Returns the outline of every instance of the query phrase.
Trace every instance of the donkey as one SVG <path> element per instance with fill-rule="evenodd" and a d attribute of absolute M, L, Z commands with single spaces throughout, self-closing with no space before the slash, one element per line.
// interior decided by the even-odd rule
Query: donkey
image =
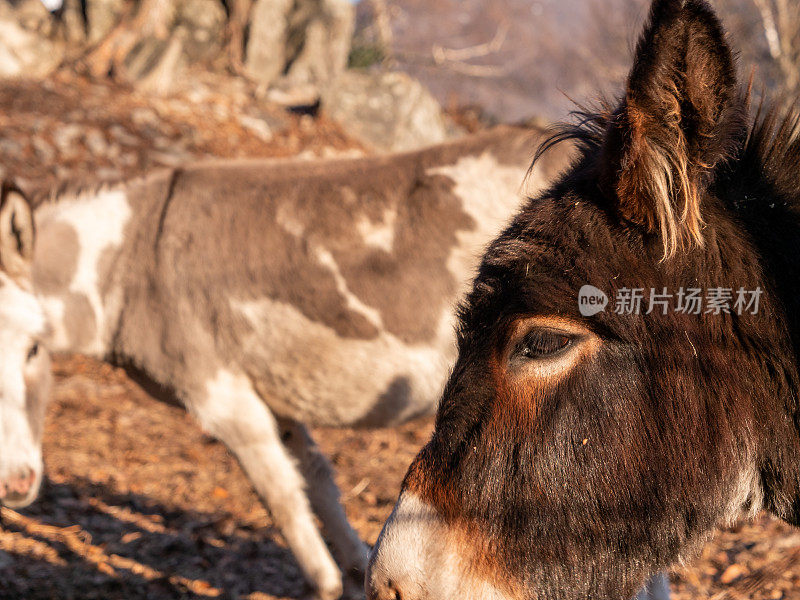
<path fill-rule="evenodd" d="M 579 125 L 560 130 L 543 149 L 569 139 L 579 147 L 573 164 L 548 191 L 530 199 L 485 254 L 473 286 L 459 312 L 458 359 L 442 395 L 432 438 L 410 466 L 397 503 L 371 555 L 366 587 L 369 600 L 456 598 L 486 599 L 613 600 L 631 598 L 649 575 L 695 555 L 716 527 L 765 509 L 792 524 L 800 526 L 800 261 L 800 115 L 763 108 L 750 120 L 748 94 L 738 87 L 733 54 L 717 16 L 704 0 L 655 0 L 637 48 L 623 99 L 582 114 Z"/>
<path fill-rule="evenodd" d="M 453 307 L 474 276 L 481 253 L 521 204 L 520 188 L 541 131 L 505 126 L 478 136 L 418 152 L 386 157 L 324 161 L 218 162 L 159 172 L 138 180 L 82 192 L 64 192 L 35 201 L 36 240 L 30 261 L 25 250 L 2 248 L 19 265 L 18 286 L 34 291 L 47 328 L 24 336 L 42 344 L 38 352 L 76 352 L 100 357 L 122 367 L 158 398 L 182 403 L 207 431 L 227 445 L 240 462 L 320 599 L 338 598 L 352 575 L 361 594 L 367 558 L 366 547 L 348 524 L 328 465 L 305 426 L 389 426 L 433 411 L 455 356 Z M 538 165 L 528 186 L 541 186 L 545 176 L 566 163 L 565 155 Z M 30 216 L 22 215 L 11 229 L 27 240 L 33 235 Z M 312 510 L 320 518 L 338 562 L 337 566 L 314 522 Z M 8 328 L 15 345 L 23 336 Z M 3 369 L 19 368 L 19 360 Z"/>
<path fill-rule="evenodd" d="M 43 472 L 41 445 L 43 432 L 44 412 L 49 395 L 51 379 L 48 353 L 41 351 L 37 340 L 47 332 L 45 316 L 31 288 L 29 267 L 33 249 L 33 227 L 27 202 L 19 190 L 9 185 L 0 187 L 0 344 L 3 348 L 0 363 L 0 503 L 10 507 L 19 508 L 29 505 L 38 494 Z"/>

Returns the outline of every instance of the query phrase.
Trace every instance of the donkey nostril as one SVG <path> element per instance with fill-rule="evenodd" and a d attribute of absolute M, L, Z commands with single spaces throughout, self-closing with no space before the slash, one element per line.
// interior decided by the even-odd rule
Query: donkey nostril
<path fill-rule="evenodd" d="M 25 471 L 0 481 L 0 498 L 9 504 L 22 502 L 31 491 L 36 481 L 37 475 L 33 469 L 26 469 Z"/>
<path fill-rule="evenodd" d="M 25 473 L 21 474 L 12 480 L 12 489 L 20 494 L 26 494 L 30 489 L 35 479 L 35 473 L 30 469 Z"/>
<path fill-rule="evenodd" d="M 367 600 L 403 600 L 403 596 L 398 585 L 397 585 L 391 580 L 386 580 L 382 583 L 375 583 L 369 586 L 367 593 Z"/>

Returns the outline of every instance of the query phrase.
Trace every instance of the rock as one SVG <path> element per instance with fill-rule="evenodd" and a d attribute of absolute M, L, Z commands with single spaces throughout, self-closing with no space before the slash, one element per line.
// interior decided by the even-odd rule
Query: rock
<path fill-rule="evenodd" d="M 732 564 L 724 571 L 720 577 L 720 582 L 727 585 L 738 579 L 747 573 L 747 569 L 739 564 Z"/>
<path fill-rule="evenodd" d="M 215 102 L 211 105 L 211 109 L 215 117 L 220 120 L 227 120 L 231 117 L 231 112 L 229 106 L 221 102 Z"/>
<path fill-rule="evenodd" d="M 48 142 L 38 135 L 34 135 L 31 140 L 31 143 L 38 158 L 45 163 L 51 163 L 55 160 L 56 153 L 52 146 Z"/>
<path fill-rule="evenodd" d="M 157 129 L 160 123 L 157 113 L 152 108 L 146 107 L 136 107 L 131 112 L 131 119 L 136 126 L 141 127 L 147 126 Z"/>
<path fill-rule="evenodd" d="M 112 124 L 109 128 L 109 133 L 113 139 L 117 141 L 120 144 L 127 146 L 137 146 L 139 143 L 139 138 L 131 134 L 123 127 L 117 124 Z"/>
<path fill-rule="evenodd" d="M 25 29 L 17 19 L 17 13 L 6 3 L 0 3 L 0 77 L 14 77 L 23 75 L 27 77 L 45 77 L 57 68 L 61 61 L 63 54 L 61 46 L 54 43 L 38 32 Z"/>
<path fill-rule="evenodd" d="M 121 166 L 128 168 L 132 168 L 138 165 L 139 161 L 138 155 L 134 152 L 127 152 L 122 154 L 117 161 Z"/>
<path fill-rule="evenodd" d="M 14 3 L 14 11 L 17 23 L 24 29 L 28 31 L 37 33 L 43 36 L 48 36 L 52 33 L 53 27 L 53 19 L 41 0 L 21 0 Z"/>
<path fill-rule="evenodd" d="M 54 144 L 62 157 L 70 157 L 75 155 L 77 143 L 83 136 L 83 126 L 73 123 L 60 125 L 55 128 L 52 135 Z"/>
<path fill-rule="evenodd" d="M 85 142 L 90 152 L 97 157 L 108 157 L 110 148 L 106 138 L 100 130 L 96 128 L 90 128 L 85 135 Z"/>
<path fill-rule="evenodd" d="M 17 158 L 22 156 L 24 148 L 21 143 L 13 139 L 0 139 L 0 153 L 9 157 Z"/>
<path fill-rule="evenodd" d="M 113 181 L 118 180 L 122 178 L 122 173 L 119 169 L 111 167 L 101 167 L 95 170 L 95 177 L 102 181 Z"/>
<path fill-rule="evenodd" d="M 181 166 L 191 162 L 193 158 L 191 154 L 177 149 L 166 151 L 151 151 L 148 156 L 150 160 L 157 164 L 173 168 Z"/>
<path fill-rule="evenodd" d="M 447 138 L 447 129 L 444 116 L 438 103 L 423 85 L 406 74 L 399 72 L 372 73 L 357 71 L 345 71 L 323 91 L 322 105 L 327 114 L 342 125 L 348 133 L 366 145 L 381 151 L 406 151 L 441 142 Z"/>
<path fill-rule="evenodd" d="M 302 106 L 311 106 L 318 103 L 320 98 L 320 90 L 316 85 L 308 83 L 304 84 L 297 84 L 290 81 L 287 78 L 283 77 L 276 81 L 266 94 L 266 98 L 271 102 L 286 108 L 292 108 Z"/>
<path fill-rule="evenodd" d="M 238 117 L 242 126 L 256 135 L 260 139 L 265 142 L 271 142 L 274 136 L 269 126 L 265 121 L 249 115 L 242 115 Z"/>

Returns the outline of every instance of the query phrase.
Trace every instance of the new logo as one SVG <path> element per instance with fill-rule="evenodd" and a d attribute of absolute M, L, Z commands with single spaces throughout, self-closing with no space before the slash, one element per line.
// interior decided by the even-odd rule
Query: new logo
<path fill-rule="evenodd" d="M 607 296 L 602 290 L 590 285 L 584 285 L 579 291 L 578 300 L 580 313 L 585 317 L 590 317 L 604 311 L 609 302 Z"/>

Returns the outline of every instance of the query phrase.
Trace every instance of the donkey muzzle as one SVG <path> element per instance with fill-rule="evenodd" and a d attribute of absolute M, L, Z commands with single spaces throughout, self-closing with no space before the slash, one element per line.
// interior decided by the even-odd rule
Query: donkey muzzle
<path fill-rule="evenodd" d="M 37 471 L 31 468 L 25 468 L 1 479 L 0 480 L 0 503 L 11 508 L 22 508 L 31 504 L 36 497 L 40 486 L 41 477 Z"/>
<path fill-rule="evenodd" d="M 443 521 L 434 508 L 407 490 L 402 493 L 371 554 L 365 584 L 367 600 L 440 600 L 448 598 L 469 598 L 473 600 L 510 600 L 511 596 L 502 590 L 498 583 L 481 577 L 469 566 L 474 558 L 471 554 L 473 544 L 466 542 L 462 532 L 452 529 Z"/>

